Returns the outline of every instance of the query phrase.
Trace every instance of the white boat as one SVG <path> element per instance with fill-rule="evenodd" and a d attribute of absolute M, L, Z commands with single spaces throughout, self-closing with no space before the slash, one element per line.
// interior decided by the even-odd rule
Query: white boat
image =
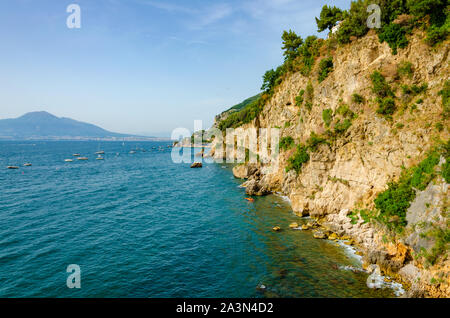
<path fill-rule="evenodd" d="M 95 159 L 98 160 L 104 160 L 104 158 L 102 156 L 98 155 L 99 156 Z"/>
<path fill-rule="evenodd" d="M 103 151 L 99 151 L 94 154 L 96 154 L 100 155 L 101 154 L 105 154 L 105 152 Z"/>
<path fill-rule="evenodd" d="M 66 159 L 63 161 L 68 162 L 73 162 L 73 160 L 71 159 Z"/>
<path fill-rule="evenodd" d="M 133 151 L 130 151 L 129 154 L 135 154 L 137 152 Z"/>
<path fill-rule="evenodd" d="M 29 167 L 33 165 L 30 163 L 26 163 L 22 166 Z"/>

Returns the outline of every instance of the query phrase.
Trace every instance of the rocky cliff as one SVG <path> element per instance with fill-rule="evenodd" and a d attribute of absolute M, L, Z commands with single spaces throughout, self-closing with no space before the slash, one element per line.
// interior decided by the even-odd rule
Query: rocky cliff
<path fill-rule="evenodd" d="M 247 193 L 251 195 L 262 195 L 273 192 L 279 192 L 289 197 L 294 212 L 300 216 L 311 216 L 321 225 L 322 229 L 340 237 L 348 235 L 363 252 L 365 265 L 377 264 L 383 271 L 408 286 L 408 296 L 450 297 L 450 262 L 448 258 L 448 184 L 439 172 L 446 161 L 443 153 L 439 151 L 438 161 L 424 188 L 413 187 L 414 195 L 408 207 L 402 231 L 395 231 L 388 224 L 398 224 L 398 216 L 391 216 L 382 222 L 378 219 L 379 210 L 374 202 L 389 186 L 390 182 L 398 182 L 408 168 L 417 166 L 440 144 L 449 140 L 448 115 L 443 109 L 442 91 L 449 74 L 449 40 L 433 48 L 423 42 L 424 33 L 417 31 L 410 37 L 408 46 L 394 55 L 386 42 L 381 44 L 375 32 L 371 31 L 366 35 L 346 45 L 323 48 L 309 76 L 296 72 L 289 73 L 277 87 L 257 117 L 243 127 L 265 128 L 276 127 L 281 129 L 281 140 L 288 143 L 280 152 L 280 163 L 277 169 L 260 163 L 239 165 L 234 168 L 234 176 L 246 179 Z M 396 109 L 394 113 L 383 112 L 383 101 L 377 98 L 375 73 L 377 72 L 392 92 Z M 333 68 L 322 82 L 318 81 L 320 59 L 332 57 Z M 295 167 L 295 155 L 301 150 L 298 145 L 305 145 L 309 158 Z M 443 230 L 444 239 L 428 234 Z M 212 153 L 218 158 L 224 156 L 213 148 Z M 426 259 L 432 253 L 436 254 L 431 262 Z"/>

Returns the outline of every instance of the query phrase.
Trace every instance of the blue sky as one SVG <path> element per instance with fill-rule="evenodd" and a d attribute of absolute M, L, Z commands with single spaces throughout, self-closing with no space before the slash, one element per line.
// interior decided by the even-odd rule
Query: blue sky
<path fill-rule="evenodd" d="M 57 115 L 97 124 L 104 128 L 118 132 L 157 135 L 168 135 L 176 126 L 192 129 L 194 120 L 202 119 L 207 129 L 211 124 L 214 116 L 229 107 L 259 92 L 264 71 L 282 64 L 281 35 L 283 30 L 292 29 L 304 37 L 311 34 L 317 34 L 315 20 L 324 4 L 333 5 L 347 9 L 351 1 L 291 0 L 100 0 L 0 0 L 0 38 L 2 42 L 0 53 L 0 119 L 16 117 L 30 111 L 45 110 Z M 77 3 L 81 9 L 81 29 L 67 29 L 67 5 Z"/>

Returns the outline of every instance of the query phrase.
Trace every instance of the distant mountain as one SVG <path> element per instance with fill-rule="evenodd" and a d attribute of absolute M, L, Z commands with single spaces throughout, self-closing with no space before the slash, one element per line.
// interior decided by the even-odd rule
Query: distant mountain
<path fill-rule="evenodd" d="M 95 125 L 78 121 L 68 118 L 59 118 L 43 110 L 38 112 L 31 112 L 17 118 L 0 120 L 0 139 L 96 139 L 100 138 L 105 139 L 139 138 L 139 136 L 120 134 L 108 131 Z"/>

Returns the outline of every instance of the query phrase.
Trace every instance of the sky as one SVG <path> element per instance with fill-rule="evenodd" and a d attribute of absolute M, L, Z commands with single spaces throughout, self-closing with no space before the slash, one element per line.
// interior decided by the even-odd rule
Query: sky
<path fill-rule="evenodd" d="M 324 1 L 320 0 L 80 0 L 0 0 L 0 119 L 17 117 L 31 111 L 47 111 L 59 117 L 67 117 L 95 124 L 115 132 L 159 136 L 170 136 L 171 131 L 179 126 L 193 130 L 194 120 L 202 120 L 205 129 L 211 127 L 215 115 L 253 95 L 259 93 L 264 72 L 283 63 L 281 37 L 282 31 L 291 29 L 301 36 L 318 35 L 315 20 L 324 4 L 333 5 L 348 10 L 351 0 Z M 65 11 L 73 2 L 81 8 L 81 28 L 68 28 L 66 22 L 71 13 Z"/>

